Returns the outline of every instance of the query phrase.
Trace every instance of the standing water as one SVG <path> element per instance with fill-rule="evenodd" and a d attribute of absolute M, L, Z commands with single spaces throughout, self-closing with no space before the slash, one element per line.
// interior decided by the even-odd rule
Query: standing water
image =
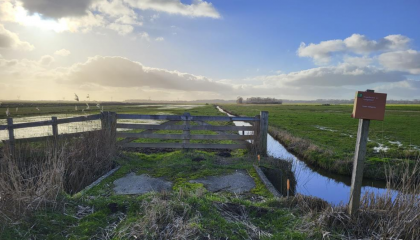
<path fill-rule="evenodd" d="M 281 144 L 270 135 L 268 133 L 267 138 L 267 152 L 269 156 L 292 161 L 294 168 L 297 185 L 296 191 L 301 194 L 318 197 L 327 201 L 332 204 L 346 203 L 348 202 L 350 193 L 351 177 L 337 174 L 333 174 L 321 169 L 316 169 L 309 166 L 303 161 L 299 159 L 291 153 Z M 369 192 L 377 194 L 385 193 L 385 182 L 379 181 L 367 180 L 363 180 L 362 195 L 366 192 Z M 236 121 L 233 123 L 237 126 L 251 126 L 251 124 L 243 121 Z M 218 106 L 218 110 L 232 117 L 234 116 L 225 111 Z"/>

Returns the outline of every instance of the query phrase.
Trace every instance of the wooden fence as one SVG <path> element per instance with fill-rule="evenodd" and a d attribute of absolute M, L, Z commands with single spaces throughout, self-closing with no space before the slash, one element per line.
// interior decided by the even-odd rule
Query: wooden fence
<path fill-rule="evenodd" d="M 114 142 L 118 138 L 125 138 L 115 143 L 121 147 L 126 148 L 165 148 L 188 149 L 231 149 L 254 148 L 261 154 L 266 154 L 267 144 L 268 112 L 262 112 L 259 116 L 251 117 L 206 116 L 192 116 L 188 113 L 181 115 L 147 115 L 125 114 L 118 114 L 114 112 L 105 112 L 100 114 L 70 118 L 58 119 L 52 116 L 51 120 L 26 123 L 13 123 L 13 118 L 7 118 L 7 125 L 0 125 L 0 130 L 7 130 L 10 138 L 4 142 L 14 149 L 15 142 L 22 141 L 26 141 L 30 142 L 51 139 L 74 137 L 79 136 L 87 132 L 59 134 L 57 125 L 61 124 L 90 121 L 95 120 L 101 120 L 101 130 L 96 131 L 107 131 Z M 20 139 L 15 139 L 14 130 L 42 126 L 52 126 L 52 136 L 36 137 Z M 243 121 L 251 123 L 253 126 L 225 126 L 211 125 L 205 121 L 213 122 L 218 121 Z M 174 143 L 137 143 L 132 141 L 140 138 L 146 139 L 182 140 L 182 142 Z M 144 124 L 122 123 L 117 121 L 121 119 L 128 120 L 161 120 L 166 122 L 159 124 Z M 215 143 L 211 144 L 199 143 L 191 143 L 190 140 L 233 140 L 234 144 L 227 144 Z M 161 130 L 181 130 L 183 134 L 160 134 L 155 132 Z M 196 131 L 198 130 L 212 131 L 217 133 L 216 135 L 208 134 L 191 134 L 191 131 Z M 145 130 L 139 133 L 133 133 L 125 131 L 117 132 L 117 129 L 122 129 L 129 130 L 136 129 Z M 237 133 L 241 131 L 243 135 Z"/>

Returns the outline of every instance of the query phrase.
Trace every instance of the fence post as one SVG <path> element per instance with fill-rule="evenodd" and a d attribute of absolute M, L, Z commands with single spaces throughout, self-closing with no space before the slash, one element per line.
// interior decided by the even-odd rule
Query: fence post
<path fill-rule="evenodd" d="M 101 127 L 104 132 L 105 136 L 105 137 L 109 139 L 110 147 L 114 147 L 116 143 L 116 132 L 117 118 L 117 114 L 114 112 L 102 112 L 101 115 Z"/>
<path fill-rule="evenodd" d="M 358 210 L 360 203 L 361 190 L 363 177 L 364 163 L 366 154 L 368 135 L 369 130 L 370 120 L 366 119 L 359 119 L 359 123 L 357 137 L 353 167 L 350 195 L 349 208 L 348 210 L 350 215 L 354 215 Z"/>
<path fill-rule="evenodd" d="M 15 140 L 14 133 L 13 122 L 13 118 L 7 118 L 7 123 L 8 127 L 7 127 L 9 135 L 9 147 L 10 155 L 14 155 L 15 149 Z"/>
<path fill-rule="evenodd" d="M 258 152 L 262 155 L 267 155 L 267 144 L 268 124 L 268 112 L 266 111 L 261 111 L 260 114 L 260 119 L 258 135 Z"/>
<path fill-rule="evenodd" d="M 56 139 L 58 136 L 58 130 L 57 117 L 52 117 L 52 129 L 53 135 Z"/>
<path fill-rule="evenodd" d="M 189 128 L 190 130 L 190 125 L 189 120 L 191 119 L 189 119 L 191 115 L 189 115 L 191 114 L 187 112 L 185 113 L 184 113 L 182 117 L 184 120 L 184 125 L 185 127 L 183 133 L 184 137 L 186 137 L 187 138 L 183 140 L 183 144 L 189 144 L 190 142 L 190 132 Z"/>

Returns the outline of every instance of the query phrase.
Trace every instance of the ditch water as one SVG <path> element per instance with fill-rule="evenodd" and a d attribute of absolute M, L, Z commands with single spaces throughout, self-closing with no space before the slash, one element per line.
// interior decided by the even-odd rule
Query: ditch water
<path fill-rule="evenodd" d="M 268 134 L 267 139 L 267 151 L 269 156 L 286 160 L 292 161 L 293 166 L 297 183 L 296 189 L 297 193 L 317 197 L 325 200 L 332 204 L 346 203 L 348 202 L 350 193 L 351 177 L 330 173 L 326 170 L 314 168 L 310 166 L 292 154 L 280 143 Z M 381 194 L 386 192 L 386 182 L 363 179 L 362 195 L 367 192 L 377 194 Z M 251 126 L 251 124 L 243 121 L 236 121 L 233 123 L 237 126 Z M 228 113 L 219 107 L 217 107 L 219 111 L 228 115 L 229 116 L 235 116 Z M 245 132 L 245 134 L 251 134 L 246 132 Z"/>
<path fill-rule="evenodd" d="M 75 122 L 76 123 L 60 124 L 58 126 L 58 130 L 59 134 L 75 133 L 80 132 L 90 131 L 97 130 L 101 129 L 101 124 L 100 120 L 93 120 L 95 121 Z M 14 130 L 15 137 L 16 139 L 36 137 L 47 136 L 52 135 L 52 126 L 43 126 L 39 127 L 36 127 L 17 129 Z M 49 115 L 47 116 L 42 116 L 20 117 L 13 118 L 14 123 L 24 123 L 42 121 L 51 120 L 51 116 Z M 149 124 L 159 124 L 163 121 L 149 120 L 118 120 L 119 123 L 126 123 Z M 74 117 L 85 116 L 87 115 L 73 114 L 54 114 L 58 119 L 69 118 Z M 0 131 L 0 140 L 8 140 L 8 131 Z M 0 119 L 0 125 L 7 125 L 7 119 Z"/>

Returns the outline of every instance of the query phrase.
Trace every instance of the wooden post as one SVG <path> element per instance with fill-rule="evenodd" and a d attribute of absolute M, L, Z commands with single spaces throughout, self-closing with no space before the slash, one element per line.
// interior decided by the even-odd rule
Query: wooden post
<path fill-rule="evenodd" d="M 260 121 L 258 135 L 258 142 L 257 142 L 259 150 L 258 148 L 259 155 L 260 154 L 266 157 L 267 153 L 267 144 L 268 124 L 268 112 L 266 111 L 261 111 L 260 114 Z"/>
<path fill-rule="evenodd" d="M 183 135 L 189 139 L 183 139 L 183 144 L 189 144 L 190 142 L 189 137 L 190 139 L 190 134 L 189 125 L 190 127 L 189 119 L 191 115 L 189 115 L 191 114 L 187 112 L 183 114 L 184 124 L 185 128 L 183 132 Z"/>
<path fill-rule="evenodd" d="M 349 206 L 348 211 L 350 215 L 355 215 L 359 209 L 360 203 L 361 190 L 363 177 L 364 163 L 366 155 L 368 135 L 369 130 L 370 120 L 368 119 L 359 119 L 358 131 L 357 136 L 353 166 L 353 170 L 352 174 L 350 195 Z M 372 90 L 366 90 L 369 92 L 375 92 Z"/>
<path fill-rule="evenodd" d="M 12 155 L 13 157 L 15 150 L 15 140 L 14 133 L 13 122 L 13 118 L 7 118 L 7 123 L 8 127 L 7 127 L 9 135 L 9 149 L 10 155 Z"/>
<path fill-rule="evenodd" d="M 58 130 L 57 117 L 52 117 L 52 129 L 53 135 L 56 139 L 58 136 Z"/>
<path fill-rule="evenodd" d="M 349 214 L 354 215 L 358 210 L 360 203 L 361 190 L 363 177 L 364 163 L 366 154 L 368 134 L 370 122 L 370 120 L 364 119 L 359 119 L 359 123 L 357 137 L 353 167 L 350 195 L 349 208 Z"/>
<path fill-rule="evenodd" d="M 114 112 L 104 112 L 102 113 L 101 114 L 101 127 L 104 132 L 105 136 L 105 137 L 109 138 L 109 141 L 110 147 L 115 147 L 116 143 L 116 132 L 117 118 L 117 114 Z"/>

